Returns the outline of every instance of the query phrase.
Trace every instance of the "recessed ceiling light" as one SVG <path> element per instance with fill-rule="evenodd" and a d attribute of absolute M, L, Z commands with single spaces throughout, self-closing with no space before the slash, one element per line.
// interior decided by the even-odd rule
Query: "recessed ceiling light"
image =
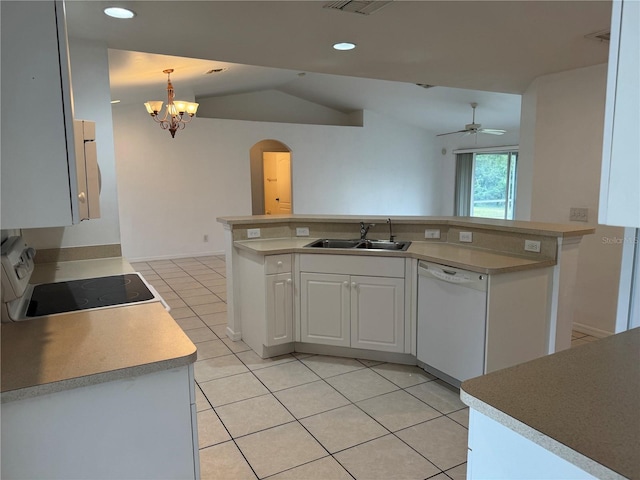
<path fill-rule="evenodd" d="M 349 42 L 338 42 L 340 43 L 335 43 L 333 46 L 334 49 L 341 51 L 346 51 L 354 49 L 357 46 L 353 43 Z"/>
<path fill-rule="evenodd" d="M 111 17 L 121 19 L 129 19 L 134 17 L 135 13 L 131 10 L 119 7 L 108 7 L 103 10 L 105 14 Z"/>

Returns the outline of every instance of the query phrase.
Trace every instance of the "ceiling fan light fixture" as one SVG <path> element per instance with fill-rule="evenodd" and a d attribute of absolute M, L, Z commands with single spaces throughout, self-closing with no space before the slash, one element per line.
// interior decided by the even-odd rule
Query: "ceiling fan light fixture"
<path fill-rule="evenodd" d="M 335 50 L 342 51 L 347 51 L 352 50 L 356 48 L 356 44 L 355 44 L 351 42 L 338 42 L 332 45 Z"/>
<path fill-rule="evenodd" d="M 477 134 L 480 133 L 495 135 L 503 135 L 507 131 L 500 129 L 494 129 L 482 128 L 482 124 L 475 123 L 475 109 L 479 105 L 475 102 L 470 103 L 473 112 L 472 117 L 472 123 L 466 124 L 463 130 L 454 131 L 441 134 L 437 134 L 436 136 L 442 136 L 454 134 L 461 134 L 464 136 L 474 134 L 477 139 Z"/>
<path fill-rule="evenodd" d="M 103 12 L 108 16 L 119 19 L 129 19 L 135 17 L 136 13 L 131 10 L 125 8 L 119 7 L 115 7 L 111 6 L 113 7 L 108 7 L 104 8 Z"/>

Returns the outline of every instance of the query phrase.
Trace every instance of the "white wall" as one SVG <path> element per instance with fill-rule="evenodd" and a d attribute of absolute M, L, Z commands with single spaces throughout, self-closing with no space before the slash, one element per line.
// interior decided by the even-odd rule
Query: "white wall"
<path fill-rule="evenodd" d="M 224 252 L 222 228 L 216 221 L 216 216 L 251 215 L 250 170 L 249 151 L 254 144 L 265 139 L 277 139 L 291 148 L 294 213 L 322 213 L 412 215 L 440 215 L 440 198 L 439 165 L 436 160 L 432 137 L 421 129 L 405 125 L 371 112 L 365 114 L 364 127 L 348 127 L 305 125 L 197 118 L 173 139 L 149 118 L 142 105 L 120 105 L 113 109 L 118 179 L 118 187 L 123 255 L 131 260 Z M 209 242 L 203 242 L 204 235 L 209 235 Z"/>
<path fill-rule="evenodd" d="M 332 125 L 362 125 L 357 122 L 358 118 L 348 114 L 275 90 L 265 90 L 263 91 L 207 98 L 198 97 L 199 107 L 197 115 L 201 118 L 211 118 L 245 120 L 291 123 Z"/>
<path fill-rule="evenodd" d="M 521 138 L 529 140 L 525 148 L 520 154 L 520 175 L 530 172 L 531 197 L 527 199 L 519 184 L 518 205 L 523 204 L 522 212 L 529 205 L 532 221 L 569 223 L 569 208 L 584 207 L 589 209 L 589 226 L 596 227 L 596 234 L 584 237 L 580 246 L 576 286 L 574 325 L 581 330 L 600 335 L 614 332 L 621 257 L 621 244 L 607 243 L 606 238 L 623 237 L 623 229 L 597 225 L 602 149 L 606 76 L 606 64 L 536 78 L 524 95 L 523 104 Z"/>
<path fill-rule="evenodd" d="M 32 229 L 23 229 L 23 235 L 28 243 L 36 248 L 49 248 L 113 244 L 120 244 L 120 237 L 115 168 L 115 160 L 111 109 L 107 49 L 103 44 L 86 40 L 69 39 L 69 44 L 72 74 L 72 82 L 75 118 L 96 121 L 96 137 L 98 160 L 102 176 L 102 189 L 100 197 L 101 218 L 84 221 L 77 225 L 67 227 Z"/>

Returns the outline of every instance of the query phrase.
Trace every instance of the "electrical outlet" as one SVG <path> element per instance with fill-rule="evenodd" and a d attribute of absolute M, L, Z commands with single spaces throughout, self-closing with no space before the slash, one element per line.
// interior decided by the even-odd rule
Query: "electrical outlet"
<path fill-rule="evenodd" d="M 440 230 L 438 229 L 425 229 L 425 231 L 424 235 L 425 239 L 439 239 L 440 237 Z"/>
<path fill-rule="evenodd" d="M 540 248 L 541 242 L 539 241 L 529 240 L 525 240 L 524 246 L 524 250 L 527 251 L 531 252 L 540 253 Z"/>
<path fill-rule="evenodd" d="M 307 227 L 296 227 L 296 236 L 309 236 L 309 228 Z"/>
<path fill-rule="evenodd" d="M 569 220 L 571 221 L 575 221 L 588 222 L 588 208 L 583 208 L 571 207 L 570 209 L 570 213 Z"/>
<path fill-rule="evenodd" d="M 206 234 L 204 234 L 203 239 L 204 242 L 208 242 L 209 240 L 209 236 Z"/>
<path fill-rule="evenodd" d="M 473 241 L 473 236 L 472 232 L 459 232 L 459 241 L 469 243 Z"/>
<path fill-rule="evenodd" d="M 261 228 L 256 228 L 252 229 L 247 229 L 247 237 L 250 238 L 258 238 L 261 236 L 260 229 Z"/>

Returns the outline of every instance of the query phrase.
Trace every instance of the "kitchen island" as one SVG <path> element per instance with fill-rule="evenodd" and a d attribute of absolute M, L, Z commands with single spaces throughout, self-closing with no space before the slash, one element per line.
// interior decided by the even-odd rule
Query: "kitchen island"
<path fill-rule="evenodd" d="M 576 478 L 621 479 L 640 479 L 640 364 L 640 327 L 604 339 L 464 382 L 461 388 L 461 400 L 470 407 L 468 478 L 518 479 L 531 478 L 564 479 Z"/>
<path fill-rule="evenodd" d="M 594 229 L 581 226 L 457 217 L 395 217 L 308 215 L 270 215 L 218 218 L 224 226 L 227 270 L 228 318 L 227 335 L 234 340 L 244 339 L 260 356 L 267 357 L 293 351 L 351 356 L 404 363 L 416 363 L 417 274 L 419 261 L 427 261 L 490 276 L 491 298 L 509 299 L 491 302 L 487 316 L 487 346 L 496 345 L 495 363 L 490 359 L 485 367 L 487 372 L 569 347 L 578 246 L 583 235 L 594 233 Z M 358 239 L 362 227 L 367 226 L 368 238 L 387 239 L 412 242 L 407 250 L 372 250 L 364 248 L 313 248 L 308 245 L 316 239 Z M 512 320 L 514 311 L 520 312 L 517 322 Z M 528 336 L 535 341 L 525 343 Z"/>
<path fill-rule="evenodd" d="M 159 301 L 61 314 L 2 324 L 1 331 L 2 478 L 199 478 L 199 469 L 193 367 L 197 349 Z M 124 259 L 114 258 L 41 265 L 34 276 L 39 281 L 67 280 L 73 278 L 87 278 L 95 274 L 107 275 L 132 271 L 130 266 Z"/>

